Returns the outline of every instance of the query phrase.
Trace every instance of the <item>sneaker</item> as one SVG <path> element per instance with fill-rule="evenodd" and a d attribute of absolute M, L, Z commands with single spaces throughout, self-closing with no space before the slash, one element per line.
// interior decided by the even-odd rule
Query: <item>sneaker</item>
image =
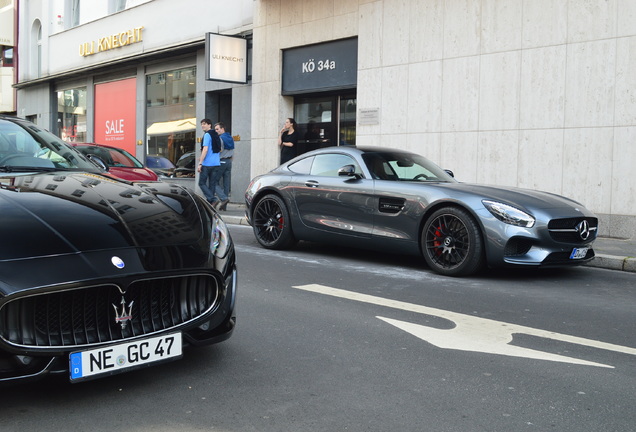
<path fill-rule="evenodd" d="M 220 211 L 225 211 L 227 207 L 228 202 L 229 204 L 229 199 L 224 200 L 220 201 L 220 204 L 215 208 Z"/>

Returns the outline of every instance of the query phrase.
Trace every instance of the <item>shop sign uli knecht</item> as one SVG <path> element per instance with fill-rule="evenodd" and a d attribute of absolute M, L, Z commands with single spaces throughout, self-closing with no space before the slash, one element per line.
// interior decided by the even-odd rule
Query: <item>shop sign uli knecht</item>
<path fill-rule="evenodd" d="M 143 31 L 144 27 L 140 26 L 129 30 L 116 33 L 100 38 L 95 41 L 87 42 L 80 44 L 79 51 L 80 56 L 87 56 L 117 48 L 123 47 L 135 43 L 141 42 L 143 39 Z"/>

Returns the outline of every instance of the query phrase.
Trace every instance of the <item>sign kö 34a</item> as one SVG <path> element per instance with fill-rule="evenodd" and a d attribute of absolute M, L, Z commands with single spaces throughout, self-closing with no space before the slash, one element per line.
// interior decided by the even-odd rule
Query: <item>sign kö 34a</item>
<path fill-rule="evenodd" d="M 79 50 L 80 56 L 87 56 L 117 48 L 140 42 L 143 40 L 143 31 L 144 27 L 140 26 L 132 29 L 100 38 L 96 41 L 86 42 L 80 45 Z"/>

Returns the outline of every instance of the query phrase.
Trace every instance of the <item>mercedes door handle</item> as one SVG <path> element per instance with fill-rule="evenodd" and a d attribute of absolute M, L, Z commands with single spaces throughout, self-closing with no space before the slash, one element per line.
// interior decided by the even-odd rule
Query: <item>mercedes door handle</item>
<path fill-rule="evenodd" d="M 311 187 L 314 188 L 319 187 L 319 182 L 314 180 L 310 180 L 305 183 L 307 187 Z"/>

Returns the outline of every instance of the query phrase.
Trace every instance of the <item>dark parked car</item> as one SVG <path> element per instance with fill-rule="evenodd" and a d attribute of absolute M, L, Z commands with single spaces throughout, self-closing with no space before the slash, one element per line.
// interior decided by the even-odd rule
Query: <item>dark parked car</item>
<path fill-rule="evenodd" d="M 66 374 L 73 383 L 176 359 L 184 355 L 183 347 L 217 343 L 230 337 L 235 325 L 236 271 L 234 246 L 226 226 L 211 205 L 185 188 L 161 182 L 133 184 L 108 177 L 82 153 L 34 124 L 12 117 L 0 116 L 0 383 L 37 379 L 49 374 Z"/>
<path fill-rule="evenodd" d="M 115 177 L 131 181 L 158 181 L 158 177 L 155 172 L 147 168 L 138 160 L 128 152 L 126 150 L 115 147 L 99 144 L 87 144 L 72 143 L 76 148 L 86 155 L 93 155 L 98 157 L 107 167 L 109 174 Z"/>
<path fill-rule="evenodd" d="M 550 193 L 514 188 L 477 185 L 457 182 L 452 175 L 420 155 L 404 151 L 370 147 L 345 146 L 325 148 L 304 154 L 263 175 L 254 178 L 246 191 L 247 215 L 257 240 L 264 248 L 281 249 L 292 246 L 297 239 L 421 255 L 432 270 L 445 275 L 459 276 L 472 274 L 484 266 L 564 266 L 582 264 L 594 258 L 592 244 L 597 234 L 598 221 L 596 216 L 581 204 L 570 199 Z"/>
<path fill-rule="evenodd" d="M 146 166 L 153 171 L 159 176 L 166 177 L 173 177 L 176 166 L 167 158 L 162 156 L 154 155 L 147 155 L 145 160 L 146 162 Z"/>
<path fill-rule="evenodd" d="M 175 177 L 195 177 L 195 169 L 196 157 L 195 152 L 189 152 L 181 156 L 177 162 L 174 172 Z"/>

